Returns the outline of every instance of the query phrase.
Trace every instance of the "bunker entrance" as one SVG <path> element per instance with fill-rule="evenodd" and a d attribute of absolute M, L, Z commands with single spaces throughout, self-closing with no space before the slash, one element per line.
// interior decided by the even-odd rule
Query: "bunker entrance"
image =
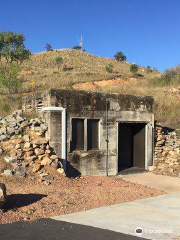
<path fill-rule="evenodd" d="M 145 128 L 146 124 L 144 123 L 119 123 L 118 132 L 118 172 L 125 169 L 134 167 L 135 168 L 145 169 L 145 145 L 146 147 L 145 140 Z"/>

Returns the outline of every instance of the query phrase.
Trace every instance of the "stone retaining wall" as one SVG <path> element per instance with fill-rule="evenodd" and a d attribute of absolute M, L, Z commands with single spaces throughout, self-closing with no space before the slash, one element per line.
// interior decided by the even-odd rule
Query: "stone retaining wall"
<path fill-rule="evenodd" d="M 38 172 L 41 178 L 43 176 L 47 177 L 47 171 L 46 167 L 50 166 L 56 169 L 60 174 L 64 174 L 64 170 L 61 161 L 56 154 L 53 149 L 49 144 L 49 140 L 46 136 L 47 129 L 48 129 L 44 120 L 40 118 L 37 118 L 29 120 L 24 117 L 21 110 L 19 110 L 6 117 L 0 117 L 0 155 L 3 155 L 4 161 L 6 164 L 5 168 L 1 169 L 1 173 L 7 175 L 17 175 L 23 177 L 32 172 L 34 173 Z"/>
<path fill-rule="evenodd" d="M 180 177 L 180 137 L 176 131 L 159 125 L 156 125 L 155 134 L 155 138 L 154 159 L 154 172 L 158 174 L 160 174 L 174 176 Z"/>

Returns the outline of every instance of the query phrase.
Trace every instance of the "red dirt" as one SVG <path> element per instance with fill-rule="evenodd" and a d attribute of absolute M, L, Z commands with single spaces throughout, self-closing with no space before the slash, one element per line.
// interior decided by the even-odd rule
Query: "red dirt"
<path fill-rule="evenodd" d="M 47 186 L 44 182 L 39 182 L 38 178 L 38 174 L 24 178 L 17 176 L 8 176 L 0 175 L 0 181 L 6 184 L 8 196 L 9 196 L 6 204 L 5 205 L 5 212 L 0 212 L 0 223 L 9 223 L 22 220 L 34 220 L 40 218 L 44 218 L 90 209 L 102 206 L 116 204 L 159 195 L 163 194 L 163 192 L 137 184 L 124 181 L 118 176 L 114 177 L 98 176 L 89 176 L 72 179 L 65 177 L 59 175 L 55 169 L 52 169 L 51 173 L 55 179 L 53 180 L 51 185 Z"/>
<path fill-rule="evenodd" d="M 103 80 L 99 81 L 89 82 L 74 84 L 73 87 L 76 90 L 95 90 L 99 87 L 114 86 L 120 85 L 125 83 L 128 82 L 134 82 L 138 79 L 134 78 L 113 78 L 115 79 L 107 80 Z"/>

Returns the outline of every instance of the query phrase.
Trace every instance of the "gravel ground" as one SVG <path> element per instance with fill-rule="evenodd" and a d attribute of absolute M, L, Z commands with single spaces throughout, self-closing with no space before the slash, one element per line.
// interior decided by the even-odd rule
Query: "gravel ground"
<path fill-rule="evenodd" d="M 51 169 L 49 171 L 54 177 L 54 179 L 48 187 L 44 182 L 39 182 L 38 178 L 38 174 L 24 178 L 17 176 L 6 176 L 0 175 L 0 181 L 6 184 L 8 196 L 8 199 L 4 207 L 4 210 L 0 212 L 0 223 L 9 223 L 22 220 L 27 221 L 35 220 L 35 219 L 51 217 L 57 215 L 61 215 L 84 210 L 95 208 L 102 206 L 109 205 L 136 200 L 163 194 L 163 192 L 137 184 L 124 181 L 120 176 L 109 177 L 103 176 L 85 176 L 74 179 L 58 175 L 57 170 Z"/>

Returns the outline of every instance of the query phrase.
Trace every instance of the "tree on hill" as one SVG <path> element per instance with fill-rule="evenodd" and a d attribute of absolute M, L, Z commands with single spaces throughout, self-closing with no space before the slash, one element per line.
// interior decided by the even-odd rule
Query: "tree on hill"
<path fill-rule="evenodd" d="M 58 70 L 59 70 L 60 67 L 63 62 L 63 58 L 59 56 L 60 57 L 56 57 L 56 59 L 55 59 Z"/>
<path fill-rule="evenodd" d="M 18 74 L 20 70 L 20 68 L 19 64 L 15 63 L 11 63 L 6 69 L 6 72 L 2 67 L 0 70 L 0 82 L 3 87 L 7 89 L 8 92 L 6 92 L 10 95 L 14 93 L 17 93 L 19 88 L 21 87 L 22 83 L 20 79 L 18 78 Z"/>
<path fill-rule="evenodd" d="M 47 43 L 45 47 L 46 49 L 46 51 L 52 51 L 53 50 L 51 44 Z"/>
<path fill-rule="evenodd" d="M 130 71 L 134 74 L 136 74 L 138 71 L 138 66 L 135 64 L 131 64 L 130 69 Z"/>
<path fill-rule="evenodd" d="M 71 49 L 80 50 L 83 48 L 80 46 L 75 46 Z"/>
<path fill-rule="evenodd" d="M 1 86 L 7 89 L 9 94 L 16 92 L 17 92 L 18 88 L 21 84 L 20 80 L 18 78 L 18 74 L 20 70 L 20 64 L 25 60 L 29 59 L 31 52 L 25 48 L 24 44 L 25 38 L 23 34 L 15 33 L 14 33 L 10 31 L 9 32 L 1 31 L 0 34 L 0 82 Z"/>
<path fill-rule="evenodd" d="M 149 66 L 147 66 L 146 69 L 147 73 L 148 73 L 152 72 L 152 68 Z"/>
<path fill-rule="evenodd" d="M 24 60 L 29 59 L 30 55 L 31 54 L 29 50 L 25 49 L 24 43 L 25 39 L 24 35 L 22 34 L 14 33 L 10 31 L 9 32 L 1 31 L 0 34 L 0 59 L 1 65 L 3 68 L 7 66 L 14 61 L 20 63 L 22 63 Z"/>
<path fill-rule="evenodd" d="M 126 57 L 123 53 L 124 52 L 118 51 L 120 52 L 117 52 L 114 56 L 117 61 L 126 61 L 127 58 Z"/>

